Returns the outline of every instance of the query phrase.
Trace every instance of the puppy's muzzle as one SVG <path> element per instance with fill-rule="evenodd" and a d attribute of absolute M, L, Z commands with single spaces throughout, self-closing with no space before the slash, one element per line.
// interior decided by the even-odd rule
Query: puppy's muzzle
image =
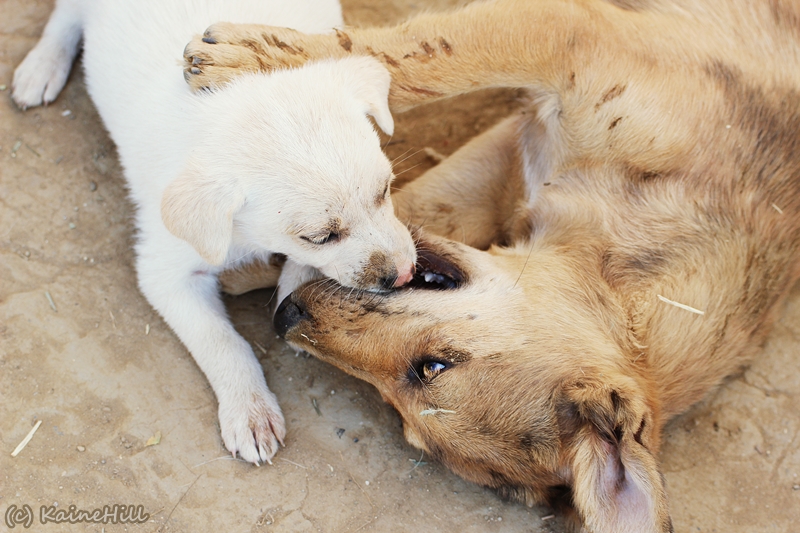
<path fill-rule="evenodd" d="M 412 280 L 416 270 L 415 264 L 409 262 L 409 264 L 402 267 L 398 267 L 397 274 L 382 277 L 377 281 L 382 290 L 390 290 L 394 288 L 400 287 L 408 283 Z"/>
<path fill-rule="evenodd" d="M 292 298 L 292 293 L 281 302 L 277 309 L 273 318 L 273 324 L 276 332 L 281 338 L 285 338 L 286 333 L 292 328 L 304 320 L 310 318 L 305 305 L 301 302 L 294 302 Z"/>

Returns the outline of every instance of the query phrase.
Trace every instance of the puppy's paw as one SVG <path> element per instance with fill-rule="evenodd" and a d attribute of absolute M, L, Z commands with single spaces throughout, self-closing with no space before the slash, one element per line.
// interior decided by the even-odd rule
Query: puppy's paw
<path fill-rule="evenodd" d="M 40 42 L 36 47 L 32 49 L 15 71 L 12 83 L 12 99 L 22 110 L 41 105 L 46 105 L 55 100 L 67 81 L 74 55 L 71 50 L 56 47 L 46 42 Z"/>
<path fill-rule="evenodd" d="M 316 269 L 307 265 L 301 265 L 291 260 L 287 260 L 284 266 L 278 281 L 276 304 L 276 309 L 285 298 L 303 284 L 313 280 L 319 280 L 319 283 L 313 285 L 310 290 L 329 290 L 331 286 L 336 284 L 334 281 L 327 279 Z"/>
<path fill-rule="evenodd" d="M 208 28 L 203 35 L 194 37 L 184 50 L 184 76 L 193 90 L 222 87 L 242 72 L 269 72 L 276 69 L 298 67 L 315 57 L 327 57 L 324 53 L 316 56 L 313 51 L 319 50 L 319 44 L 329 36 L 317 35 L 310 36 L 294 30 L 269 26 L 225 23 L 216 23 Z"/>
<path fill-rule="evenodd" d="M 271 459 L 282 444 L 286 434 L 284 418 L 274 394 L 265 387 L 263 390 L 251 391 L 249 397 L 245 394 L 233 399 L 219 400 L 219 415 L 222 438 L 226 447 L 234 456 L 238 455 L 246 461 L 259 465 L 263 462 L 271 463 Z"/>

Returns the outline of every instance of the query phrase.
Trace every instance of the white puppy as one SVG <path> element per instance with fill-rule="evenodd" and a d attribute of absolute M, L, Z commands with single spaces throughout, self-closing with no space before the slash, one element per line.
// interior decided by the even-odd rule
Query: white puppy
<path fill-rule="evenodd" d="M 409 232 L 395 217 L 387 191 L 393 175 L 368 115 L 387 133 L 394 125 L 387 105 L 389 74 L 375 59 L 362 57 L 311 64 L 298 70 L 244 76 L 223 90 L 203 95 L 191 94 L 182 77 L 182 50 L 193 35 L 216 21 L 262 23 L 292 27 L 307 32 L 323 32 L 343 23 L 337 0 L 59 0 L 42 37 L 14 74 L 13 98 L 22 109 L 52 101 L 63 87 L 82 38 L 87 89 L 118 149 L 137 214 L 137 269 L 140 289 L 192 353 L 217 394 L 221 431 L 226 448 L 250 462 L 269 461 L 285 435 L 284 418 L 249 344 L 232 328 L 218 293 L 217 274 L 224 268 L 278 251 L 298 265 L 309 265 L 349 286 L 377 291 L 410 280 L 416 253 Z"/>

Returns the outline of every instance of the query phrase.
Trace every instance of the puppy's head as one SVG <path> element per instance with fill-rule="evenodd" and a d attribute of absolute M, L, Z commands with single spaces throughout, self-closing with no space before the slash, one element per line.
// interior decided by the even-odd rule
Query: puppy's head
<path fill-rule="evenodd" d="M 396 219 L 389 194 L 393 176 L 391 165 L 380 148 L 379 139 L 369 117 L 385 132 L 392 133 L 393 121 L 388 108 L 389 73 L 374 58 L 354 57 L 308 64 L 299 69 L 243 76 L 221 91 L 189 98 L 198 120 L 195 147 L 190 154 L 183 174 L 167 187 L 162 200 L 162 217 L 169 231 L 189 242 L 208 263 L 217 265 L 252 252 L 269 251 L 283 253 L 296 262 L 313 266 L 345 286 L 381 290 L 410 281 L 416 252 L 408 229 Z"/>
<path fill-rule="evenodd" d="M 670 532 L 664 487 L 656 460 L 660 429 L 657 401 L 627 353 L 624 322 L 611 297 L 582 277 L 580 257 L 562 257 L 557 250 L 527 247 L 483 252 L 439 239 L 426 238 L 419 246 L 417 273 L 408 286 L 385 295 L 352 296 L 349 291 L 311 284 L 298 289 L 282 303 L 275 317 L 276 330 L 292 343 L 375 385 L 402 416 L 406 438 L 464 477 L 530 503 L 544 501 L 573 508 L 591 532 Z"/>

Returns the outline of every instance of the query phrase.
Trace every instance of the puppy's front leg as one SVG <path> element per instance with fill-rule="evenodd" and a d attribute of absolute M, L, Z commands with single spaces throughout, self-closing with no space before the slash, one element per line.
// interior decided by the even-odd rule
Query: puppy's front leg
<path fill-rule="evenodd" d="M 137 267 L 140 288 L 151 304 L 162 316 L 188 349 L 209 381 L 217 397 L 219 408 L 218 414 L 223 441 L 228 450 L 252 463 L 269 462 L 285 435 L 285 422 L 275 396 L 267 387 L 262 368 L 249 345 L 234 329 L 228 318 L 220 297 L 216 276 L 187 243 L 177 239 L 164 230 L 155 235 L 143 231 L 137 250 Z"/>
<path fill-rule="evenodd" d="M 320 282 L 311 287 L 311 290 L 324 290 L 330 287 L 334 282 L 326 278 L 316 269 L 310 266 L 298 264 L 291 260 L 287 260 L 281 273 L 276 291 L 276 309 L 283 301 L 288 296 L 296 289 L 307 282 L 317 279 Z"/>
<path fill-rule="evenodd" d="M 48 104 L 54 100 L 65 85 L 75 58 L 79 50 L 79 44 L 82 34 L 82 8 L 80 0 L 58 0 L 40 40 L 14 72 L 12 98 L 21 109 Z"/>

